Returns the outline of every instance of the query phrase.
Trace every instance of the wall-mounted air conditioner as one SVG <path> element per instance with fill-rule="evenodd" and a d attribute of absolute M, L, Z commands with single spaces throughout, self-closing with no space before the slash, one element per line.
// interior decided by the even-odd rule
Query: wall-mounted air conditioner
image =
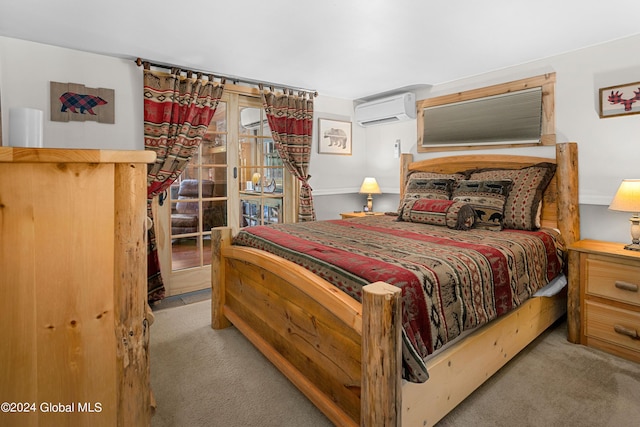
<path fill-rule="evenodd" d="M 374 125 L 397 122 L 416 118 L 416 109 L 415 94 L 408 92 L 374 100 L 360 104 L 355 107 L 355 121 L 360 125 L 364 127 Z"/>

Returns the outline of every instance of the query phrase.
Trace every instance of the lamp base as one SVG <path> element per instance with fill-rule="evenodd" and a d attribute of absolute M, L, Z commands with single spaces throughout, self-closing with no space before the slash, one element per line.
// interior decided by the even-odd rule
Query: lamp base
<path fill-rule="evenodd" d="M 634 243 L 623 246 L 625 247 L 624 248 L 624 249 L 629 250 L 636 251 L 640 251 L 640 244 Z"/>
<path fill-rule="evenodd" d="M 636 251 L 640 251 L 640 216 L 636 213 L 630 218 L 631 226 L 631 231 L 630 229 L 632 239 L 632 243 L 625 246 L 625 249 L 630 250 Z"/>

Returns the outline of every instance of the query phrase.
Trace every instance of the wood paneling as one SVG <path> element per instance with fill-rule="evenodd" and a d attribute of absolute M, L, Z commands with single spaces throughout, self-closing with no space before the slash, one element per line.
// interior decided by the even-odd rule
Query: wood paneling
<path fill-rule="evenodd" d="M 329 310 L 315 308 L 313 299 L 291 284 L 270 273 L 266 273 L 255 266 L 236 260 L 228 260 L 225 270 L 227 274 L 225 307 L 240 317 L 280 354 L 315 384 L 334 401 L 338 402 L 354 420 L 358 420 L 360 411 L 360 336 L 337 318 Z"/>
<path fill-rule="evenodd" d="M 27 413 L 0 413 L 0 424 L 8 426 L 69 426 L 86 425 L 107 426 L 148 425 L 150 421 L 148 361 L 148 331 L 146 324 L 146 164 L 102 162 L 99 150 L 0 149 L 0 337 L 3 344 L 0 348 L 0 402 L 32 402 L 38 410 Z M 149 155 L 129 152 L 128 159 L 141 161 L 149 159 Z M 49 404 L 66 406 L 64 412 L 46 412 Z M 112 158 L 125 158 L 120 153 Z"/>

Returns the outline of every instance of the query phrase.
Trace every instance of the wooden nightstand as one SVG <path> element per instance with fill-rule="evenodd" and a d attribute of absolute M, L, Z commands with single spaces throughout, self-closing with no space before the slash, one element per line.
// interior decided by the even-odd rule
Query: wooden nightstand
<path fill-rule="evenodd" d="M 359 212 L 352 212 L 340 213 L 342 219 L 353 218 L 368 216 L 375 215 L 384 215 L 384 212 L 378 212 L 366 213 L 361 211 Z"/>
<path fill-rule="evenodd" d="M 570 297 L 568 313 L 568 337 L 569 341 L 597 348 L 640 363 L 640 252 L 623 249 L 624 244 L 592 240 L 582 240 L 573 244 L 569 249 L 569 291 Z M 579 302 L 572 307 L 572 295 L 579 296 Z"/>

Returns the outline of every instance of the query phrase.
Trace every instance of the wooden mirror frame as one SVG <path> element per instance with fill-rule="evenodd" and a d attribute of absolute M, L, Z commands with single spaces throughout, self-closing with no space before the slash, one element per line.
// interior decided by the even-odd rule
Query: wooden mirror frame
<path fill-rule="evenodd" d="M 416 101 L 417 113 L 417 152 L 452 151 L 491 148 L 505 148 L 544 145 L 555 145 L 556 141 L 555 128 L 555 72 L 542 75 L 471 90 Z M 542 119 L 541 140 L 536 143 L 511 144 L 507 143 L 487 144 L 473 144 L 447 147 L 441 146 L 423 146 L 424 124 L 424 108 L 449 104 L 492 96 L 533 88 L 542 87 Z"/>

